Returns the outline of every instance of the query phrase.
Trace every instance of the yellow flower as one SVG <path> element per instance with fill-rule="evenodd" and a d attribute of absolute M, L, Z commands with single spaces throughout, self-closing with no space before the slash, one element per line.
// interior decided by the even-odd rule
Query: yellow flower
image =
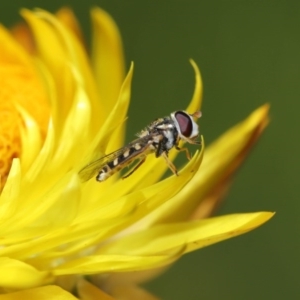
<path fill-rule="evenodd" d="M 142 167 L 125 180 L 119 180 L 118 174 L 101 184 L 92 179 L 82 184 L 77 174 L 85 165 L 107 153 L 114 151 L 123 145 L 124 127 L 130 96 L 130 88 L 133 72 L 133 64 L 125 78 L 121 39 L 117 27 L 109 15 L 100 9 L 92 9 L 93 32 L 91 57 L 87 52 L 79 26 L 70 10 L 62 9 L 56 16 L 41 10 L 21 12 L 27 24 L 15 27 L 11 32 L 0 26 L 0 72 L 1 76 L 0 105 L 0 166 L 2 190 L 0 198 L 0 226 L 1 236 L 0 259 L 0 299 L 76 299 L 70 292 L 74 292 L 82 299 L 155 299 L 151 295 L 137 286 L 139 282 L 150 279 L 186 253 L 247 232 L 267 221 L 274 214 L 267 212 L 238 214 L 204 219 L 211 214 L 228 187 L 232 175 L 268 123 L 268 105 L 264 105 L 255 111 L 245 120 L 228 131 L 204 151 L 204 144 L 180 172 L 178 176 L 171 176 L 159 182 L 167 167 L 164 162 L 150 155 Z M 200 109 L 201 103 L 202 85 L 199 70 L 192 60 L 196 81 L 194 95 L 186 111 L 193 113 Z M 173 160 L 177 154 L 175 150 L 169 154 Z"/>

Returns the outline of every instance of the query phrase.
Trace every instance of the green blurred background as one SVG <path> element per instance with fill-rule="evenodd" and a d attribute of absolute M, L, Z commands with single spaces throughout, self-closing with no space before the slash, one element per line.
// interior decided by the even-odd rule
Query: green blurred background
<path fill-rule="evenodd" d="M 228 128 L 244 118 L 254 109 L 268 101 L 271 105 L 271 122 L 262 138 L 237 176 L 231 190 L 218 214 L 267 210 L 276 211 L 275 217 L 261 228 L 240 237 L 223 242 L 185 256 L 163 275 L 146 286 L 149 290 L 164 299 L 212 299 L 299 299 L 300 289 L 299 277 L 300 273 L 299 192 L 299 145 L 300 75 L 300 1 L 253 0 L 185 1 L 119 1 L 115 0 L 97 1 L 29 1 L 13 0 L 0 3 L 1 22 L 8 26 L 19 20 L 18 12 L 21 7 L 40 7 L 53 11 L 66 4 L 73 7 L 87 34 L 89 30 L 89 9 L 96 4 L 107 10 L 116 20 L 122 33 L 128 67 L 130 60 L 135 62 L 132 99 L 129 115 L 127 140 L 154 118 L 166 115 L 177 109 L 184 109 L 190 100 L 194 86 L 194 73 L 187 59 L 193 58 L 201 68 L 204 84 L 203 117 L 200 121 L 202 132 L 208 144 Z"/>

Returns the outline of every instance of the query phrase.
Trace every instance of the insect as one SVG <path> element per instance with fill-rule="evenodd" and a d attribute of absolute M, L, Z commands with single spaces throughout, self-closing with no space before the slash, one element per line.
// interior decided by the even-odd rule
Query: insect
<path fill-rule="evenodd" d="M 187 112 L 180 110 L 172 113 L 167 117 L 157 119 L 151 123 L 143 130 L 137 134 L 138 138 L 124 147 L 101 158 L 84 167 L 79 173 L 79 175 L 82 181 L 86 181 L 95 176 L 97 181 L 103 182 L 117 172 L 130 165 L 133 161 L 138 161 L 137 164 L 122 178 L 125 178 L 129 176 L 141 166 L 146 159 L 147 155 L 154 152 L 156 157 L 162 156 L 173 173 L 177 176 L 177 170 L 175 166 L 168 157 L 169 150 L 174 148 L 180 151 L 185 151 L 188 159 L 190 159 L 190 155 L 187 148 L 179 148 L 179 142 L 182 140 L 191 144 L 195 144 L 200 145 L 200 142 L 195 139 L 199 136 L 199 129 L 198 125 L 193 118 L 200 118 L 202 112 L 198 111 L 192 114 L 188 114 Z"/>

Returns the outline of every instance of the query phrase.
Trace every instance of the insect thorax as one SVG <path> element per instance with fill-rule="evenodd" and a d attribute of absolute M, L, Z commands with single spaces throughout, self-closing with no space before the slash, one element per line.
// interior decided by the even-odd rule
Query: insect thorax
<path fill-rule="evenodd" d="M 168 153 L 168 151 L 176 145 L 178 141 L 178 132 L 173 121 L 170 117 L 164 117 L 166 118 L 161 118 L 154 121 L 142 131 L 137 136 L 147 138 L 150 140 L 148 142 L 152 144 L 151 146 L 152 150 L 156 153 L 156 157 L 160 156 L 164 152 Z"/>

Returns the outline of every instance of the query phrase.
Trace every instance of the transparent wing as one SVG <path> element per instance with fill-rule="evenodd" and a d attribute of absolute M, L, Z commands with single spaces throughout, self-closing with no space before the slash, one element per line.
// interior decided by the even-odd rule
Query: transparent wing
<path fill-rule="evenodd" d="M 104 156 L 93 162 L 87 165 L 82 169 L 78 173 L 81 180 L 83 182 L 87 181 L 93 177 L 95 177 L 99 172 L 108 162 L 112 161 L 116 158 L 123 154 L 126 150 L 138 143 L 142 145 L 147 145 L 147 143 L 149 139 L 144 137 L 143 138 L 139 138 L 130 143 L 126 146 L 115 151 L 109 154 Z"/>
<path fill-rule="evenodd" d="M 78 173 L 81 180 L 83 182 L 87 181 L 93 177 L 95 177 L 102 168 L 109 162 L 113 160 L 120 155 L 125 151 L 127 147 L 126 147 L 119 149 L 107 155 L 102 157 L 95 161 L 87 165 L 82 169 Z"/>

